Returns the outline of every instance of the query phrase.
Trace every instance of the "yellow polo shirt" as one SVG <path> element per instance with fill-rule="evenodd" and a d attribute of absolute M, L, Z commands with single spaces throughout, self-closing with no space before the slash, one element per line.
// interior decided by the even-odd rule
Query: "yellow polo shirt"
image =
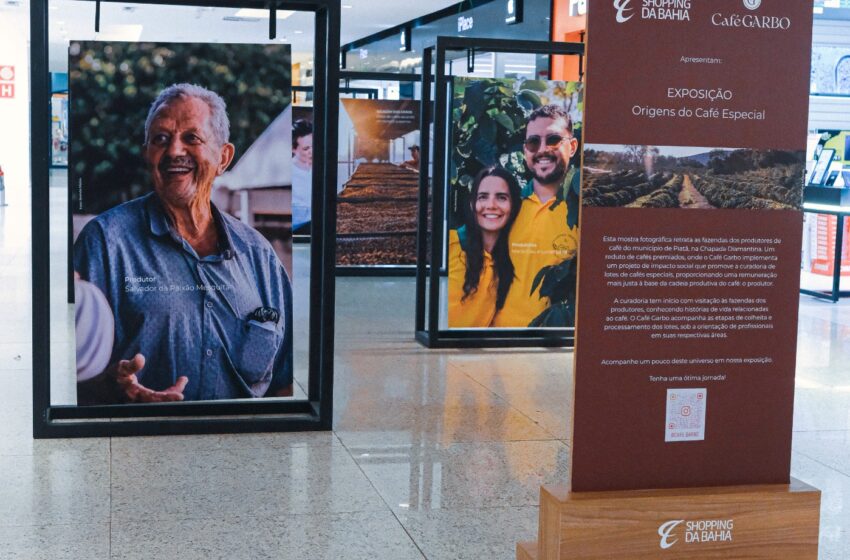
<path fill-rule="evenodd" d="M 448 328 L 466 328 L 489 327 L 496 313 L 496 303 L 497 297 L 496 286 L 494 282 L 494 270 L 492 256 L 484 250 L 484 260 L 477 290 L 463 301 L 463 288 L 466 270 L 466 254 L 461 245 L 457 230 L 451 229 L 449 233 L 448 268 Z"/>
<path fill-rule="evenodd" d="M 536 193 L 526 187 L 520 211 L 510 233 L 510 256 L 515 269 L 515 278 L 510 288 L 504 305 L 494 319 L 492 327 L 525 327 L 549 306 L 548 298 L 539 298 L 539 285 L 534 294 L 530 294 L 535 277 L 543 267 L 557 264 L 574 255 L 578 247 L 578 228 L 567 228 L 567 203 L 563 200 L 552 210 L 557 201 L 555 196 L 543 204 Z"/>

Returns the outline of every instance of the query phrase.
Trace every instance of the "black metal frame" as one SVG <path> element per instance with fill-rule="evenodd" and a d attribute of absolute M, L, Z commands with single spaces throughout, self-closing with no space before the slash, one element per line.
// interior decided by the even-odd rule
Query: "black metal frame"
<path fill-rule="evenodd" d="M 832 215 L 836 216 L 836 232 L 835 239 L 832 287 L 830 291 L 822 291 L 800 288 L 800 293 L 835 303 L 842 297 L 850 296 L 850 291 L 840 291 L 841 270 L 842 254 L 844 242 L 844 225 L 846 217 L 850 215 L 850 208 L 830 210 L 819 206 L 818 208 L 807 208 L 804 204 L 803 211 L 807 213 Z"/>
<path fill-rule="evenodd" d="M 416 265 L 337 265 L 336 270 L 337 276 L 361 277 L 415 277 Z M 341 70 L 339 74 L 340 80 L 345 80 L 345 85 L 340 91 L 349 89 L 350 80 L 396 81 L 401 82 L 420 82 L 423 78 L 418 74 L 408 74 L 385 72 L 366 72 Z M 420 154 L 422 149 L 420 146 Z"/>
<path fill-rule="evenodd" d="M 30 2 L 31 48 L 31 125 L 33 312 L 33 432 L 35 438 L 119 436 L 323 430 L 332 429 L 335 242 L 333 235 L 315 235 L 312 240 L 309 336 L 309 375 L 307 400 L 243 400 L 97 406 L 52 406 L 50 400 L 50 353 L 49 148 L 46 136 L 49 132 L 48 31 L 48 1 Z M 277 8 L 315 13 L 316 105 L 314 140 L 317 154 L 336 153 L 338 138 L 337 126 L 329 126 L 328 116 L 335 114 L 338 104 L 338 60 L 340 29 L 340 0 L 285 0 L 275 3 Z M 315 231 L 335 232 L 336 226 L 336 164 L 323 157 L 313 176 L 313 208 L 323 209 L 312 214 Z M 147 4 L 269 9 L 269 3 L 264 0 L 135 0 Z"/>
<path fill-rule="evenodd" d="M 421 81 L 421 75 L 413 73 L 376 72 L 344 70 L 339 71 L 339 78 L 346 81 L 345 87 L 348 87 L 351 80 L 389 81 L 410 82 L 417 82 Z"/>
<path fill-rule="evenodd" d="M 345 87 L 345 88 L 339 88 L 340 94 L 351 94 L 354 98 L 358 98 L 355 96 L 362 94 L 367 96 L 367 99 L 373 100 L 378 98 L 378 91 L 374 89 L 370 88 L 355 88 Z"/>
<path fill-rule="evenodd" d="M 431 160 L 431 141 L 428 127 L 422 127 L 420 163 L 420 183 L 417 245 L 415 336 L 417 341 L 429 348 L 541 347 L 572 347 L 574 340 L 574 329 L 441 329 L 439 325 L 440 311 L 440 266 L 427 267 L 427 247 L 430 234 L 431 244 L 430 263 L 443 263 L 444 247 L 443 231 L 446 223 L 445 199 L 449 183 L 447 160 L 450 130 L 447 126 L 450 116 L 447 91 L 451 85 L 451 77 L 446 74 L 447 51 L 545 54 L 554 55 L 584 55 L 584 44 L 576 43 L 445 37 L 439 36 L 435 46 L 427 48 L 423 54 L 422 116 L 421 122 L 431 122 L 431 85 L 435 85 L 434 141 L 432 209 L 432 229 L 428 230 L 427 213 L 429 193 L 428 167 Z M 431 68 L 435 61 L 435 75 L 432 79 Z"/>
<path fill-rule="evenodd" d="M 339 94 L 351 94 L 355 96 L 362 94 L 367 95 L 367 99 L 377 99 L 378 95 L 378 90 L 370 88 L 352 88 L 347 87 L 343 88 L 339 88 Z M 313 93 L 313 86 L 292 86 L 291 89 L 294 92 L 298 92 Z"/>

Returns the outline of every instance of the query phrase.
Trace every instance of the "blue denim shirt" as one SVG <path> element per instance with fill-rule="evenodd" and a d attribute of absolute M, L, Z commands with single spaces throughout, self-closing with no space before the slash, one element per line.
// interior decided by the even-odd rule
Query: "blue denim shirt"
<path fill-rule="evenodd" d="M 115 342 L 110 364 L 142 352 L 147 362 L 138 375 L 140 384 L 154 390 L 163 390 L 174 384 L 180 375 L 190 379 L 184 391 L 184 400 L 205 400 L 271 396 L 274 391 L 292 384 L 292 296 L 289 278 L 268 241 L 252 228 L 212 207 L 221 242 L 219 253 L 201 259 L 190 245 L 176 233 L 154 192 L 104 212 L 85 226 L 74 245 L 74 266 L 83 278 L 99 287 L 109 302 L 115 318 Z M 281 313 L 278 323 L 250 321 L 248 316 L 259 307 L 272 307 Z"/>

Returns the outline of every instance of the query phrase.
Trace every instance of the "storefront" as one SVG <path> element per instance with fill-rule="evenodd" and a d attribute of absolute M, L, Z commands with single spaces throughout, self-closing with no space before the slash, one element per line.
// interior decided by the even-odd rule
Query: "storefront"
<path fill-rule="evenodd" d="M 850 208 L 850 199 L 846 196 L 850 188 L 850 87 L 850 7 L 840 7 L 833 3 L 816 1 L 814 11 L 809 117 L 809 139 L 807 155 L 806 196 L 806 214 L 802 260 L 802 288 L 810 295 L 834 301 L 848 291 L 847 279 L 850 275 L 850 256 L 848 252 L 848 223 L 845 219 Z"/>
<path fill-rule="evenodd" d="M 0 166 L 3 172 L 1 185 L 5 185 L 5 197 L 8 204 L 13 205 L 24 202 L 29 195 L 30 173 L 30 158 L 29 143 L 24 140 L 29 138 L 29 62 L 28 57 L 29 25 L 28 8 L 20 3 L 4 3 L 0 8 L 0 124 Z"/>
<path fill-rule="evenodd" d="M 408 73 L 421 71 L 423 49 L 434 45 L 438 36 L 504 39 L 544 40 L 550 39 L 551 9 L 548 0 L 489 0 L 482 2 L 471 2 L 467 0 L 456 5 L 342 46 L 344 65 L 347 70 Z M 474 64 L 475 70 L 467 74 L 482 77 L 513 76 L 520 78 L 546 78 L 549 74 L 548 56 L 482 53 L 476 55 Z"/>
<path fill-rule="evenodd" d="M 585 42 L 587 22 L 587 0 L 553 0 L 552 35 L 552 41 L 577 42 Z M 580 60 L 573 57 L 552 57 L 552 79 L 579 80 L 583 71 Z"/>

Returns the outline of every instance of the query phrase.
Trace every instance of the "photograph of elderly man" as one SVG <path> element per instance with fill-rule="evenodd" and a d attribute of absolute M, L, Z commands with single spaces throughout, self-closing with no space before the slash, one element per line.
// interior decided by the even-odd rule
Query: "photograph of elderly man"
<path fill-rule="evenodd" d="M 562 328 L 574 325 L 578 235 L 580 142 L 584 91 L 580 83 L 538 80 L 455 78 L 453 84 L 451 179 L 447 252 L 448 264 L 448 327 L 453 328 Z"/>
<path fill-rule="evenodd" d="M 77 405 L 147 403 L 293 396 L 293 297 L 289 274 L 283 263 L 287 246 L 252 205 L 255 188 L 263 191 L 263 213 L 282 200 L 276 224 L 290 217 L 291 159 L 281 158 L 286 164 L 265 165 L 256 158 L 286 130 L 282 144 L 288 151 L 291 113 L 288 94 L 289 70 L 276 74 L 270 84 L 255 83 L 253 74 L 241 79 L 239 63 L 211 68 L 201 55 L 214 55 L 217 49 L 231 47 L 238 60 L 256 59 L 259 52 L 288 55 L 288 46 L 214 45 L 85 42 L 72 45 L 72 148 L 74 228 L 73 259 L 81 305 L 90 300 L 77 329 L 78 354 Z M 145 89 L 133 89 L 133 72 L 156 67 L 160 83 L 148 83 Z M 252 167 L 263 183 L 236 185 L 234 169 Z M 219 183 L 228 178 L 227 187 L 248 189 L 248 196 L 231 196 Z M 124 111 L 127 115 L 117 121 L 110 111 Z M 116 81 L 114 89 L 103 86 L 104 79 Z M 122 169 L 127 181 L 115 181 Z M 171 80 L 191 74 L 191 81 Z M 122 70 L 103 74 L 109 67 Z"/>
<path fill-rule="evenodd" d="M 210 201 L 213 180 L 227 169 L 234 155 L 225 103 L 217 94 L 194 84 L 175 84 L 163 90 L 151 106 L 145 125 L 144 154 L 154 191 L 101 214 L 85 226 L 74 245 L 74 267 L 80 275 L 103 291 L 115 315 L 114 360 L 92 386 L 110 383 L 118 401 L 153 402 L 290 395 L 292 391 L 292 363 L 285 338 L 291 335 L 286 327 L 291 307 L 291 290 L 288 277 L 268 241 L 255 230 L 219 210 Z M 79 397 L 84 401 L 86 385 L 81 383 Z"/>

